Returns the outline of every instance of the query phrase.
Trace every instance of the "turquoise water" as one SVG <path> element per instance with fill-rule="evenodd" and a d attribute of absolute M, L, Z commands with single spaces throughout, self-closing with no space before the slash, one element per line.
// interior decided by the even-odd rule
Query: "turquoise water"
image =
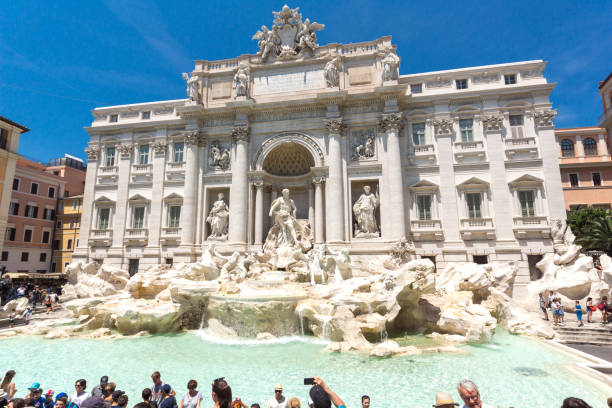
<path fill-rule="evenodd" d="M 496 407 L 559 407 L 566 396 L 581 397 L 594 407 L 605 407 L 606 398 L 612 395 L 612 390 L 572 372 L 566 367 L 577 360 L 536 341 L 498 331 L 492 344 L 466 347 L 467 355 L 431 354 L 380 360 L 354 353 L 332 354 L 322 352 L 323 345 L 306 341 L 260 344 L 218 344 L 203 340 L 198 332 L 173 335 L 107 340 L 72 339 L 60 340 L 45 340 L 39 337 L 12 338 L 0 341 L 0 372 L 15 368 L 18 396 L 23 396 L 28 385 L 37 380 L 45 390 L 72 391 L 75 379 L 84 378 L 88 380 L 88 390 L 95 386 L 101 376 L 106 375 L 129 395 L 130 407 L 139 401 L 142 388 L 150 385 L 150 374 L 156 370 L 161 371 L 163 380 L 175 387 L 179 398 L 183 396 L 188 379 L 195 378 L 205 398 L 201 408 L 213 407 L 209 392 L 211 379 L 225 376 L 236 395 L 248 403 L 258 402 L 263 406 L 272 395 L 274 383 L 280 382 L 284 385 L 286 397 L 299 397 L 304 408 L 307 400 L 308 387 L 303 385 L 303 377 L 320 376 L 353 408 L 360 407 L 360 395 L 370 394 L 373 408 L 399 406 L 432 407 L 435 391 L 449 391 L 458 400 L 455 386 L 463 378 L 470 378 L 479 385 L 483 401 Z"/>

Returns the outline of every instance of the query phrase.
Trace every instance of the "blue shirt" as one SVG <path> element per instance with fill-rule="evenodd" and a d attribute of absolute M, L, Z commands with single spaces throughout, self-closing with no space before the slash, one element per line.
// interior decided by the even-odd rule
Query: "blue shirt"
<path fill-rule="evenodd" d="M 36 400 L 35 399 L 34 406 L 36 408 L 44 408 L 44 404 L 46 401 L 46 399 L 42 397 Z"/>
<path fill-rule="evenodd" d="M 45 408 L 53 408 L 55 406 L 55 402 L 52 400 L 49 401 L 45 399 L 43 406 Z"/>

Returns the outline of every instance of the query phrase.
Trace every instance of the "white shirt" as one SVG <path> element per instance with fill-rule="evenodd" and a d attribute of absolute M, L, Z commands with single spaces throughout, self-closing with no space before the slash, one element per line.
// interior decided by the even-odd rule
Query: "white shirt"
<path fill-rule="evenodd" d="M 267 404 L 267 408 L 288 408 L 288 403 L 287 399 L 283 396 L 282 396 L 280 401 L 277 401 L 275 397 L 273 397 L 269 400 Z"/>
<path fill-rule="evenodd" d="M 493 408 L 493 407 L 487 404 L 483 403 L 482 404 L 481 408 Z M 462 405 L 464 406 L 461 408 L 467 408 L 466 405 Z"/>
<path fill-rule="evenodd" d="M 76 390 L 71 397 L 70 400 L 70 401 L 80 406 L 84 400 L 85 400 L 91 395 L 87 392 L 83 392 L 82 394 L 78 395 L 77 396 Z"/>

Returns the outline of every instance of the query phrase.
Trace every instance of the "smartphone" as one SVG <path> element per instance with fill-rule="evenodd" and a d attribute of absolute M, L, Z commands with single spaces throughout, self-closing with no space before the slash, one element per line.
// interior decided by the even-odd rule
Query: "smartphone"
<path fill-rule="evenodd" d="M 314 379 L 315 378 L 304 378 L 304 385 L 313 385 L 315 384 Z"/>

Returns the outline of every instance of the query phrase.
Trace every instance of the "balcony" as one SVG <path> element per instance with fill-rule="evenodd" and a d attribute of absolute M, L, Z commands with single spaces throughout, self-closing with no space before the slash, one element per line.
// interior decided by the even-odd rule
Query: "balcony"
<path fill-rule="evenodd" d="M 134 164 L 132 167 L 132 172 L 131 176 L 132 182 L 150 182 L 153 177 L 152 168 L 152 164 Z"/>
<path fill-rule="evenodd" d="M 125 230 L 124 243 L 126 245 L 146 245 L 148 242 L 148 229 L 144 228 L 131 228 Z"/>
<path fill-rule="evenodd" d="M 505 149 L 506 155 L 508 160 L 520 160 L 538 158 L 538 149 L 535 137 L 523 137 L 521 138 L 509 138 L 505 140 Z"/>
<path fill-rule="evenodd" d="M 112 185 L 117 183 L 118 175 L 118 166 L 103 166 L 98 169 L 98 184 L 108 185 Z"/>
<path fill-rule="evenodd" d="M 184 181 L 185 169 L 185 162 L 168 162 L 166 168 L 166 179 L 169 181 Z"/>
<path fill-rule="evenodd" d="M 411 234 L 414 240 L 442 240 L 444 237 L 440 220 L 411 220 Z"/>
<path fill-rule="evenodd" d="M 110 246 L 112 242 L 112 230 L 108 229 L 93 229 L 90 231 L 89 244 L 91 246 Z"/>
<path fill-rule="evenodd" d="M 180 243 L 181 237 L 181 227 L 162 227 L 162 233 L 160 239 L 160 243 L 165 245 L 172 244 L 176 244 Z"/>
<path fill-rule="evenodd" d="M 409 160 L 411 164 L 418 166 L 425 166 L 435 164 L 436 158 L 435 148 L 433 144 L 426 145 L 417 145 L 412 147 L 409 156 Z"/>
<path fill-rule="evenodd" d="M 464 218 L 460 220 L 460 232 L 464 240 L 481 239 L 495 239 L 495 229 L 492 218 Z"/>
<path fill-rule="evenodd" d="M 486 160 L 486 153 L 483 141 L 470 141 L 468 142 L 454 142 L 454 152 L 457 163 L 474 162 L 482 162 Z"/>
<path fill-rule="evenodd" d="M 514 225 L 514 230 L 516 237 L 520 239 L 529 237 L 546 238 L 550 237 L 550 227 L 547 216 L 531 216 L 529 217 L 513 217 Z"/>

